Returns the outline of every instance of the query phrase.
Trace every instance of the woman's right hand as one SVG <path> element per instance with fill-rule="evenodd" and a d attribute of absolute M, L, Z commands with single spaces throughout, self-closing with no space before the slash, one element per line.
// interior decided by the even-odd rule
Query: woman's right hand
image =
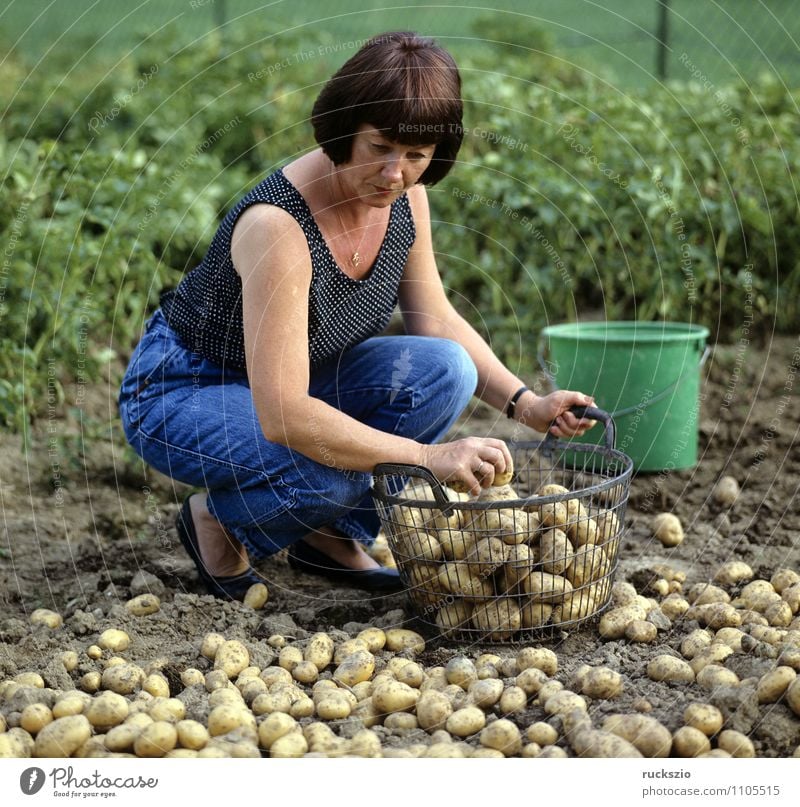
<path fill-rule="evenodd" d="M 488 487 L 493 483 L 495 474 L 501 474 L 512 467 L 512 459 L 508 448 L 502 440 L 491 438 L 468 437 L 450 442 L 423 446 L 421 464 L 432 472 L 442 483 L 450 483 L 457 480 L 467 484 L 471 495 L 478 495 L 482 488 Z"/>

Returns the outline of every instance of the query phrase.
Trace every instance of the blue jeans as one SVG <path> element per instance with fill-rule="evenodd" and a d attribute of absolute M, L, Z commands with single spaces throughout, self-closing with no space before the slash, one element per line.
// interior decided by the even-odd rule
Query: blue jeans
<path fill-rule="evenodd" d="M 147 323 L 144 335 L 134 351 L 120 388 L 119 407 L 126 439 L 148 464 L 177 481 L 208 490 L 208 510 L 256 559 L 271 555 L 323 525 L 368 545 L 376 538 L 380 523 L 370 495 L 371 473 L 333 468 L 265 438 L 258 421 L 246 373 L 215 364 L 189 349 L 169 326 L 159 308 Z M 444 436 L 467 405 L 477 385 L 477 373 L 471 358 L 459 344 L 447 339 L 413 336 L 372 337 L 343 354 L 338 360 L 312 371 L 308 393 L 373 428 L 431 444 Z M 325 434 L 315 434 L 311 431 L 325 459 Z"/>

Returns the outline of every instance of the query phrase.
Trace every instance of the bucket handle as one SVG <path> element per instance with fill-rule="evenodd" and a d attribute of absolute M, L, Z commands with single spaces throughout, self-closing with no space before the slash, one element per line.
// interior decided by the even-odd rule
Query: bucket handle
<path fill-rule="evenodd" d="M 645 403 L 617 410 L 608 414 L 613 418 L 622 417 L 650 407 L 664 398 L 677 387 L 690 373 L 695 371 L 695 367 L 691 366 L 682 372 L 676 380 Z M 559 390 L 555 377 L 551 373 L 543 352 L 543 338 L 540 337 L 537 349 L 537 357 L 541 370 L 554 390 Z M 711 346 L 706 346 L 696 369 L 702 368 L 711 353 Z"/>

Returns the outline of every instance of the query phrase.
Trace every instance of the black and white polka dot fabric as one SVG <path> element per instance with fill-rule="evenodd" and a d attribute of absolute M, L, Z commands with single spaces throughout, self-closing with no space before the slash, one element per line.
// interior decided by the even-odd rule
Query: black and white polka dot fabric
<path fill-rule="evenodd" d="M 341 352 L 381 332 L 386 326 L 397 303 L 398 286 L 416 233 L 407 196 L 403 194 L 392 204 L 387 232 L 373 267 L 363 280 L 353 280 L 338 267 L 302 195 L 279 168 L 246 194 L 228 213 L 220 225 L 202 262 L 183 279 L 177 288 L 163 293 L 160 301 L 164 316 L 188 347 L 213 362 L 232 368 L 245 370 L 242 306 L 242 285 L 231 259 L 231 237 L 238 217 L 252 204 L 267 203 L 281 207 L 297 220 L 306 237 L 311 255 L 312 277 L 310 288 L 308 335 L 310 364 L 313 368 L 336 358 Z"/>

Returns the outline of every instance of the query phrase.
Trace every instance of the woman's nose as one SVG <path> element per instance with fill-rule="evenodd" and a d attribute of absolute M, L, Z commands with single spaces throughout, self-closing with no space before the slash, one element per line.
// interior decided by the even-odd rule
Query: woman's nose
<path fill-rule="evenodd" d="M 402 180 L 402 170 L 400 160 L 393 158 L 389 158 L 384 164 L 382 171 L 384 177 L 391 182 L 396 182 Z"/>

